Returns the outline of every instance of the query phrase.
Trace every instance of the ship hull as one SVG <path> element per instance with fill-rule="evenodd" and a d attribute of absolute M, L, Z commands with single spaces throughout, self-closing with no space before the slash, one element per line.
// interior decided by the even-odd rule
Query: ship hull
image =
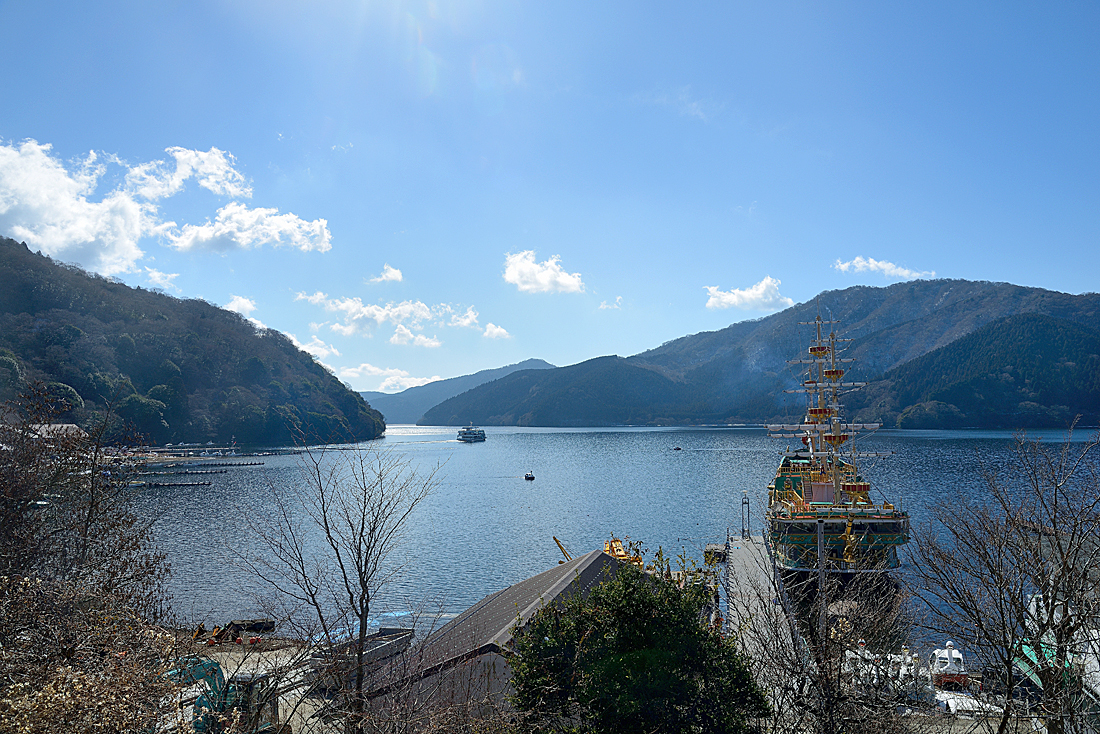
<path fill-rule="evenodd" d="M 898 568 L 900 564 L 897 548 L 909 541 L 909 518 L 902 513 L 888 514 L 832 506 L 827 511 L 809 511 L 785 516 L 770 511 L 766 516 L 768 546 L 774 565 L 781 571 L 795 573 L 816 573 L 821 570 L 831 574 L 851 574 L 885 572 Z M 824 568 L 819 562 L 819 546 L 824 547 Z M 821 524 L 820 543 L 818 529 Z"/>

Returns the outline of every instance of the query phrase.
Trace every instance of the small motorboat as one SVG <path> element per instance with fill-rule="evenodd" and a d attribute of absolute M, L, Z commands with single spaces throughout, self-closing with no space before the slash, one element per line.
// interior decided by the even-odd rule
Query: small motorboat
<path fill-rule="evenodd" d="M 535 477 L 533 473 L 534 472 L 529 471 L 524 475 L 524 479 L 528 481 L 534 481 Z"/>

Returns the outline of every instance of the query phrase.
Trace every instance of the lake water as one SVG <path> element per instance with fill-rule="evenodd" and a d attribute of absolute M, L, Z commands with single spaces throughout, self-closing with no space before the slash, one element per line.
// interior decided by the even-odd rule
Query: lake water
<path fill-rule="evenodd" d="M 787 439 L 771 439 L 760 428 L 600 428 L 586 429 L 486 428 L 486 443 L 459 444 L 455 428 L 390 426 L 385 437 L 368 445 L 393 452 L 425 470 L 440 464 L 440 486 L 413 516 L 403 549 L 405 565 L 375 609 L 397 611 L 426 606 L 456 614 L 488 594 L 554 566 L 562 556 L 551 538 L 556 535 L 575 556 L 600 547 L 611 534 L 639 539 L 651 552 L 660 546 L 673 555 L 683 552 L 700 559 L 706 542 L 723 542 L 727 531 L 741 535 L 741 500 L 746 492 L 751 504 L 751 533 L 759 535 L 766 489 Z M 271 488 L 305 481 L 296 456 L 264 457 L 264 466 L 231 468 L 227 473 L 211 475 L 212 487 L 147 489 L 140 499 L 144 511 L 159 516 L 155 531 L 172 564 L 171 583 L 178 611 L 186 618 L 219 622 L 256 613 L 255 595 L 268 590 L 233 563 L 234 552 L 260 549 L 247 525 L 270 511 Z M 984 487 L 982 471 L 1007 465 L 1014 437 L 1007 431 L 882 431 L 860 440 L 859 450 L 895 452 L 891 457 L 863 462 L 864 472 L 878 492 L 911 512 L 914 526 L 928 521 L 928 510 L 938 501 L 971 502 L 979 499 Z M 1063 433 L 1055 431 L 1029 434 L 1051 442 L 1062 441 Z M 526 471 L 533 471 L 536 481 L 524 481 Z M 1089 432 L 1079 430 L 1074 440 L 1083 440 Z"/>

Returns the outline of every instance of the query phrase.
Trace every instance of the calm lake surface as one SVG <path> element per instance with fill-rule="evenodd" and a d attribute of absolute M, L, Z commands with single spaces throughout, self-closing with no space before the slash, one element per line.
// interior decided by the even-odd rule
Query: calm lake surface
<path fill-rule="evenodd" d="M 751 533 L 759 535 L 766 488 L 788 439 L 771 439 L 760 428 L 604 428 L 582 429 L 486 428 L 487 442 L 474 444 L 456 442 L 456 428 L 389 426 L 385 437 L 368 446 L 395 452 L 423 470 L 441 464 L 440 485 L 412 518 L 402 553 L 405 566 L 376 608 L 390 613 L 426 607 L 456 614 L 490 593 L 554 566 L 562 556 L 551 538 L 556 535 L 575 556 L 600 547 L 610 535 L 628 535 L 653 552 L 659 546 L 672 555 L 684 552 L 700 560 L 706 542 L 723 542 L 727 531 L 741 535 L 741 500 L 746 492 L 751 504 Z M 260 548 L 248 525 L 270 513 L 272 488 L 302 483 L 305 478 L 296 456 L 263 456 L 264 466 L 231 468 L 227 473 L 211 475 L 212 487 L 147 489 L 141 497 L 142 511 L 157 516 L 156 533 L 172 564 L 171 584 L 177 609 L 187 619 L 221 622 L 257 613 L 256 595 L 269 591 L 234 563 L 234 554 Z M 941 501 L 964 503 L 980 500 L 984 485 L 981 470 L 1007 466 L 1013 443 L 1012 433 L 988 431 L 881 431 L 860 440 L 859 451 L 894 451 L 891 457 L 863 461 L 864 474 L 872 481 L 875 497 L 883 495 L 911 512 L 914 526 L 927 522 L 929 508 Z M 1029 433 L 1053 444 L 1065 439 L 1062 431 Z M 1082 441 L 1091 433 L 1081 429 L 1073 438 Z M 524 472 L 533 471 L 536 481 L 524 481 Z"/>

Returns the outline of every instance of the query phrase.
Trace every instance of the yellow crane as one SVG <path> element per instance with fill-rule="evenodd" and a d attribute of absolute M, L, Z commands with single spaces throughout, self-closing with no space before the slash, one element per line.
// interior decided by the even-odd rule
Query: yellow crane
<path fill-rule="evenodd" d="M 559 564 L 561 564 L 574 559 L 561 542 L 561 541 L 556 538 L 556 536 L 551 536 L 565 557 L 565 561 L 559 561 Z"/>
<path fill-rule="evenodd" d="M 604 546 L 604 551 L 618 560 L 632 564 L 640 568 L 644 568 L 643 558 L 639 555 L 629 553 L 622 540 L 612 537 L 609 541 L 605 541 Z M 566 560 L 559 561 L 559 565 L 575 559 L 556 536 L 551 536 Z"/>

